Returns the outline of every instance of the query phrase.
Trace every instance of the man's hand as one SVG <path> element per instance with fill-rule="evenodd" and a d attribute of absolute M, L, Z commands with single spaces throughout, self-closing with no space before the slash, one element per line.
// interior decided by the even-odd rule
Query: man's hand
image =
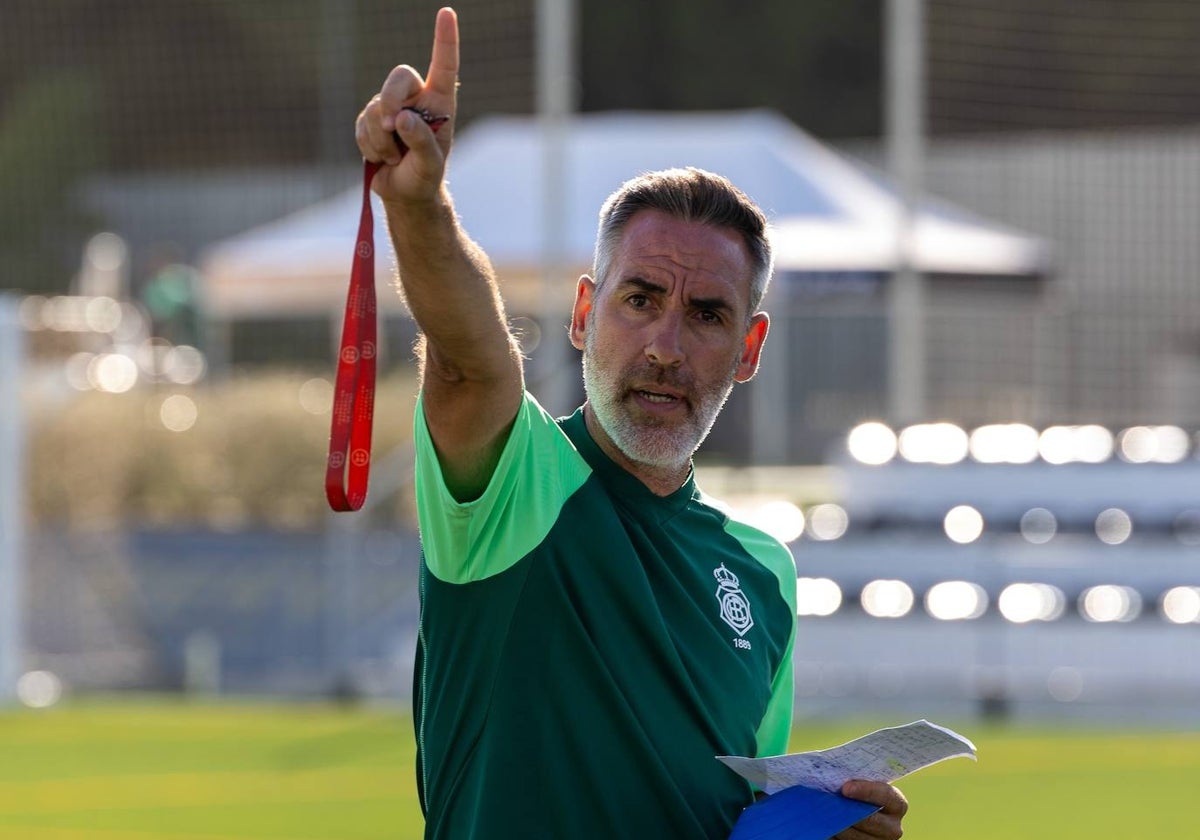
<path fill-rule="evenodd" d="M 440 189 L 453 134 L 459 61 L 458 25 L 455 11 L 443 7 L 437 14 L 433 50 L 426 79 L 408 64 L 395 67 L 384 82 L 380 92 L 371 99 L 357 119 L 355 134 L 358 147 L 365 160 L 385 164 L 374 179 L 373 188 L 384 200 L 404 203 L 433 201 Z M 435 117 L 449 116 L 449 122 L 441 126 L 436 134 L 416 113 L 405 108 L 423 109 Z M 393 132 L 399 135 L 408 151 L 397 145 Z"/>
<path fill-rule="evenodd" d="M 454 127 L 459 56 L 458 22 L 454 10 L 442 7 L 437 16 L 431 62 L 426 79 L 410 66 L 398 65 L 356 119 L 356 141 L 365 161 L 382 164 L 371 185 L 383 200 L 400 281 L 409 308 L 425 339 L 419 352 L 424 413 L 448 490 L 461 502 L 476 498 L 487 487 L 523 398 L 523 373 L 520 352 L 510 332 L 493 270 L 486 254 L 461 229 L 443 180 Z M 449 119 L 436 133 L 411 108 Z"/>
<path fill-rule="evenodd" d="M 898 840 L 903 834 L 901 823 L 908 809 L 908 802 L 900 790 L 887 783 L 856 780 L 847 782 L 842 788 L 841 793 L 846 797 L 882 806 L 882 809 L 861 822 L 836 835 L 832 840 Z"/>

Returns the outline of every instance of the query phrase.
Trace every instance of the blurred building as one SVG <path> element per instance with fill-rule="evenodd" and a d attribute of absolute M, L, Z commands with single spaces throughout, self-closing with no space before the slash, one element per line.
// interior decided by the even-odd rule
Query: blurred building
<path fill-rule="evenodd" d="M 931 310 L 929 389 L 931 414 L 976 423 L 986 418 L 975 414 L 986 400 L 970 410 L 945 389 L 955 366 L 983 358 L 997 370 L 979 369 L 978 389 L 998 388 L 989 417 L 1045 424 L 1053 422 L 1097 422 L 1117 426 L 1149 421 L 1200 426 L 1200 239 L 1200 127 L 1094 131 L 1050 134 L 1014 133 L 933 139 L 926 163 L 926 183 L 932 192 L 1054 242 L 1053 277 L 1035 306 L 1003 326 L 1005 312 L 981 298 L 972 316 L 954 323 Z M 848 144 L 847 149 L 871 161 L 880 159 L 877 144 Z M 1017 384 L 1005 400 L 1005 383 Z"/>

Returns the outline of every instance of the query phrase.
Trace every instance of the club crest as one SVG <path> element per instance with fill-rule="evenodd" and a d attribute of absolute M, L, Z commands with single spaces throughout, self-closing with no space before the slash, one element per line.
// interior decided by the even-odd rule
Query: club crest
<path fill-rule="evenodd" d="M 748 599 L 741 590 L 738 577 L 722 564 L 712 572 L 718 583 L 718 588 L 715 594 L 720 605 L 720 617 L 742 637 L 754 624 Z"/>

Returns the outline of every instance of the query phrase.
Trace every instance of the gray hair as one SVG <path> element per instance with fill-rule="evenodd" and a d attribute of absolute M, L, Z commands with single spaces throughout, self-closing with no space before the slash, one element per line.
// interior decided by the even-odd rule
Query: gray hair
<path fill-rule="evenodd" d="M 606 200 L 600 211 L 598 232 L 594 255 L 593 276 L 598 286 L 603 284 L 625 226 L 637 212 L 648 209 L 659 210 L 681 220 L 698 222 L 732 230 L 741 235 L 751 258 L 751 285 L 748 315 L 756 312 L 765 294 L 773 270 L 773 258 L 767 233 L 767 220 L 762 211 L 743 192 L 722 176 L 696 168 L 688 167 L 645 173 L 626 182 Z"/>

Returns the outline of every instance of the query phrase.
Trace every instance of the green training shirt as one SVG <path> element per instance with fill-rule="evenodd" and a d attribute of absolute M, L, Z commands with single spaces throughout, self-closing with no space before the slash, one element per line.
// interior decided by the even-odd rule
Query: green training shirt
<path fill-rule="evenodd" d="M 659 497 L 602 453 L 586 430 L 582 411 L 556 422 L 527 394 L 491 481 L 479 499 L 459 504 L 447 491 L 419 401 L 416 412 L 417 494 L 422 541 L 421 610 L 414 692 L 418 779 L 428 838 L 452 839 L 727 838 L 741 809 L 752 801 L 751 787 L 713 757 L 719 754 L 770 755 L 785 751 L 792 713 L 792 650 L 795 621 L 795 567 L 788 548 L 761 531 L 731 519 L 689 481 L 671 496 Z"/>

